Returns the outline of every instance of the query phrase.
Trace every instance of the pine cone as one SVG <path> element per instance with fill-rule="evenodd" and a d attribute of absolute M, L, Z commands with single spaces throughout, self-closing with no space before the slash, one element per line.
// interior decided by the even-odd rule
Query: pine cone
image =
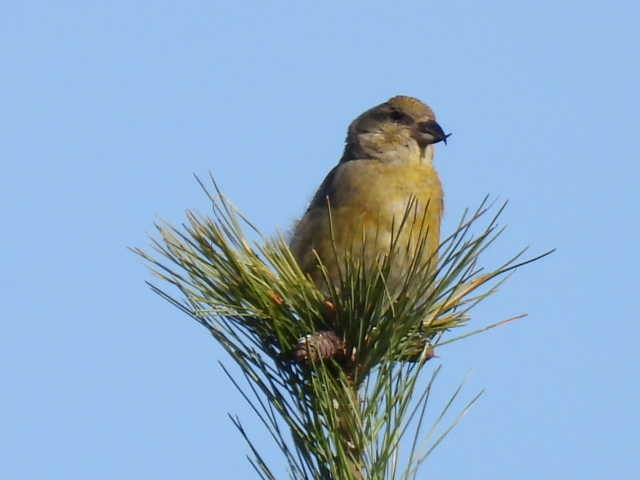
<path fill-rule="evenodd" d="M 346 348 L 343 340 L 334 331 L 319 331 L 305 336 L 299 339 L 297 344 L 292 353 L 293 359 L 298 362 L 311 362 L 320 361 L 331 358 L 340 359 L 346 357 Z"/>

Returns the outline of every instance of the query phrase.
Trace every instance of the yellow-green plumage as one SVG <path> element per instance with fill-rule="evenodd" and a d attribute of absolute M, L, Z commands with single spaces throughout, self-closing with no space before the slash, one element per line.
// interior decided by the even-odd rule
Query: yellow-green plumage
<path fill-rule="evenodd" d="M 296 226 L 291 241 L 291 248 L 302 269 L 322 288 L 322 277 L 317 266 L 316 253 L 321 258 L 334 284 L 339 281 L 338 270 L 343 263 L 343 257 L 349 254 L 360 255 L 364 241 L 365 261 L 368 267 L 374 267 L 381 257 L 389 252 L 393 228 L 397 231 L 410 202 L 414 201 L 413 215 L 409 217 L 398 240 L 398 249 L 393 258 L 389 280 L 394 283 L 401 279 L 408 266 L 407 244 L 411 235 L 414 242 L 420 226 L 428 228 L 427 242 L 419 261 L 435 263 L 432 257 L 439 244 L 443 197 L 442 185 L 432 163 L 434 140 L 416 126 L 429 122 L 435 123 L 433 113 L 426 105 L 409 97 L 396 97 L 362 114 L 350 125 L 345 152 L 340 163 L 328 174 L 303 217 Z"/>

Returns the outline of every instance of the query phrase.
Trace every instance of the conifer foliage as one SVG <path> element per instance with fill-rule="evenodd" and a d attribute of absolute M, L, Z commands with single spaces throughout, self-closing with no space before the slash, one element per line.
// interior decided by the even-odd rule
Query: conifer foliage
<path fill-rule="evenodd" d="M 494 327 L 518 317 L 467 331 L 459 330 L 469 324 L 473 307 L 494 293 L 511 271 L 551 253 L 523 260 L 524 250 L 494 269 L 484 270 L 478 259 L 502 231 L 497 221 L 505 205 L 497 209 L 485 199 L 475 211 L 465 213 L 454 232 L 443 240 L 432 266 L 412 262 L 402 285 L 391 292 L 385 280 L 394 254 L 398 254 L 395 245 L 382 260 L 376 273 L 361 267 L 357 251 L 345 258 L 339 285 L 332 284 L 327 274 L 322 292 L 302 273 L 283 237 L 265 238 L 221 193 L 214 181 L 210 190 L 199 181 L 211 201 L 211 214 L 204 216 L 188 211 L 186 223 L 179 227 L 159 223 L 151 252 L 133 249 L 149 263 L 158 281 L 150 284 L 152 290 L 209 330 L 242 372 L 233 376 L 223 364 L 227 376 L 245 398 L 282 453 L 291 479 L 338 480 L 382 480 L 415 478 L 418 467 L 479 398 L 480 394 L 466 401 L 446 426 L 443 421 L 460 395 L 462 384 L 451 396 L 447 403 L 433 411 L 428 399 L 441 368 L 429 361 L 441 346 Z M 238 417 L 230 417 L 252 450 L 249 459 L 260 478 L 273 480 L 277 478 Z M 415 227 L 414 258 L 418 259 L 429 231 Z M 401 233 L 419 214 L 411 203 L 396 230 Z M 248 233 L 259 240 L 248 241 Z"/>

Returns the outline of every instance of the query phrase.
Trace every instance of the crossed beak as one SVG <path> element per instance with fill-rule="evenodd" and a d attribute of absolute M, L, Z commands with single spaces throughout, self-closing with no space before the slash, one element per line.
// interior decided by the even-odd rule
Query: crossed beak
<path fill-rule="evenodd" d="M 430 120 L 417 123 L 415 132 L 414 133 L 416 139 L 421 145 L 425 147 L 428 145 L 437 143 L 441 141 L 447 144 L 447 139 L 452 133 L 446 134 L 438 123 L 434 120 Z"/>

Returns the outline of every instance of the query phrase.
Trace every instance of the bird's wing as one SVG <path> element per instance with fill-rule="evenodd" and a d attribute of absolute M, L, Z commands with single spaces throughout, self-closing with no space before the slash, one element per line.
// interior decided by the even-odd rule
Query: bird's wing
<path fill-rule="evenodd" d="M 331 198 L 335 188 L 334 180 L 339 169 L 342 165 L 338 164 L 329 172 L 316 192 L 307 209 L 306 213 L 317 208 L 327 208 L 327 197 Z"/>

